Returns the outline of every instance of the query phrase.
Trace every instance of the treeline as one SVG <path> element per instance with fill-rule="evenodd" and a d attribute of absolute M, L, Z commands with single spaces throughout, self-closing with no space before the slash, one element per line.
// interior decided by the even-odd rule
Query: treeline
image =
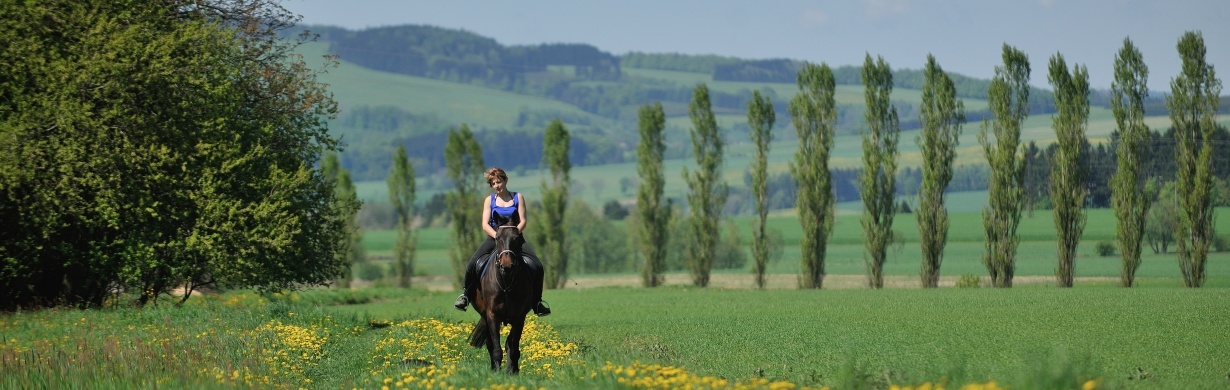
<path fill-rule="evenodd" d="M 1111 207 L 1112 190 L 1110 180 L 1118 166 L 1116 151 L 1120 141 L 1118 132 L 1113 132 L 1110 142 L 1093 145 L 1086 143 L 1085 159 L 1083 163 L 1087 169 L 1086 181 L 1088 192 L 1086 206 L 1092 208 L 1104 208 Z M 1048 184 L 1051 176 L 1051 160 L 1059 147 L 1053 143 L 1041 148 L 1031 141 L 1025 148 L 1026 169 L 1025 184 L 1026 208 L 1050 208 Z M 1175 132 L 1172 127 L 1164 132 L 1150 131 L 1149 153 L 1140 163 L 1142 176 L 1165 182 L 1172 181 L 1177 177 L 1175 157 Z M 1226 128 L 1218 126 L 1213 133 L 1213 151 L 1211 166 L 1212 175 L 1216 180 L 1230 181 L 1230 133 Z M 1217 206 L 1230 205 L 1215 202 Z M 1229 196 L 1230 194 L 1215 194 Z"/>
<path fill-rule="evenodd" d="M 548 71 L 548 66 L 570 66 L 577 77 L 594 80 L 617 80 L 620 74 L 619 59 L 592 46 L 583 44 L 547 44 L 531 46 L 504 46 L 492 39 L 466 31 L 419 25 L 405 25 L 373 28 L 356 31 L 333 31 L 324 38 L 332 43 L 331 50 L 346 60 L 372 69 L 457 82 L 481 84 L 503 89 L 514 89 L 527 82 L 527 75 Z"/>

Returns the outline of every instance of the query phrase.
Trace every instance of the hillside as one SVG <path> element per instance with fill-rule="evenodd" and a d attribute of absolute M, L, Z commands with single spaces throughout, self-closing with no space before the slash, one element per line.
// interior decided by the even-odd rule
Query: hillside
<path fill-rule="evenodd" d="M 742 188 L 751 150 L 747 139 L 746 100 L 754 89 L 770 97 L 778 113 L 770 159 L 770 171 L 784 175 L 794 152 L 794 132 L 785 108 L 798 89 L 793 82 L 783 82 L 781 72 L 761 72 L 745 81 L 730 66 L 762 66 L 764 61 L 746 61 L 735 58 L 665 54 L 633 53 L 615 59 L 616 70 L 594 72 L 566 54 L 571 50 L 611 63 L 610 57 L 586 45 L 562 45 L 531 47 L 502 47 L 487 38 L 464 32 L 412 26 L 388 27 L 380 33 L 313 27 L 322 40 L 300 48 L 307 58 L 318 58 L 327 53 L 342 53 L 339 67 L 322 76 L 341 105 L 341 114 L 330 126 L 347 144 L 342 163 L 354 173 L 363 199 L 384 201 L 383 180 L 394 144 L 406 144 L 419 174 L 421 199 L 448 188 L 442 174 L 444 140 L 447 131 L 464 123 L 475 130 L 483 146 L 485 163 L 515 171 L 517 189 L 534 195 L 541 179 L 537 172 L 542 130 L 550 120 L 561 118 L 573 135 L 572 151 L 574 192 L 595 207 L 611 199 L 628 200 L 634 195 L 620 188 L 635 181 L 636 109 L 650 102 L 662 102 L 668 113 L 668 179 L 682 177 L 677 175 L 690 161 L 686 108 L 693 86 L 705 82 L 712 94 L 719 125 L 727 134 L 726 178 L 731 187 Z M 839 134 L 832 166 L 854 168 L 860 164 L 857 128 L 861 125 L 863 98 L 856 67 L 835 67 L 838 78 Z M 918 166 L 920 156 L 913 139 L 921 91 L 911 86 L 919 83 L 916 70 L 898 69 L 892 98 L 900 113 L 904 132 L 901 144 L 902 167 Z M 958 164 L 984 164 L 976 136 L 988 103 L 973 96 L 986 81 L 952 75 L 970 85 L 962 98 L 969 118 L 960 141 Z M 468 68 L 484 63 L 508 73 L 500 78 L 480 78 L 444 71 L 414 73 L 385 62 L 380 71 L 361 64 L 405 58 L 413 50 L 421 63 L 458 64 L 437 57 L 471 58 Z M 1049 144 L 1052 139 L 1047 91 L 1034 91 L 1034 112 L 1025 124 L 1022 140 Z M 1105 93 L 1095 91 L 1088 132 L 1092 143 L 1107 140 L 1115 125 L 1110 109 L 1097 103 Z M 411 38 L 414 31 L 448 35 L 462 51 L 449 53 L 439 45 L 425 47 Z M 518 52 L 518 64 L 498 63 L 463 51 Z M 1170 126 L 1164 110 L 1150 109 L 1149 125 L 1156 130 Z M 682 198 L 684 187 L 681 180 L 669 180 L 666 196 Z M 547 50 L 564 58 L 529 55 Z M 358 38 L 389 40 L 383 44 L 364 43 Z M 344 48 L 362 42 L 363 51 Z M 777 61 L 778 68 L 796 62 Z M 1163 106 L 1159 94 L 1153 107 Z"/>

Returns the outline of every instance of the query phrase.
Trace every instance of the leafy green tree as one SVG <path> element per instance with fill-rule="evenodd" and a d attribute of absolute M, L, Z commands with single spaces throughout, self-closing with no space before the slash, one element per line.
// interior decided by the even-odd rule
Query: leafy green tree
<path fill-rule="evenodd" d="M 95 2 L 53 0 L 34 2 L 0 2 L 0 70 L 0 212 L 0 310 L 57 305 L 97 308 L 119 291 L 132 292 L 138 305 L 154 301 L 172 288 L 185 287 L 189 293 L 202 286 L 251 287 L 263 292 L 328 283 L 343 270 L 339 254 L 347 251 L 346 221 L 358 207 L 355 202 L 338 201 L 332 180 L 316 168 L 322 153 L 336 150 L 336 140 L 327 133 L 327 121 L 336 114 L 336 105 L 311 69 L 292 55 L 298 40 L 279 40 L 276 33 L 290 26 L 290 14 L 276 5 L 262 2 L 243 7 L 223 1 Z"/>
<path fill-rule="evenodd" d="M 800 287 L 818 289 L 822 287 L 825 271 L 825 257 L 827 242 L 831 234 L 834 221 L 835 201 L 832 190 L 831 174 L 828 164 L 834 141 L 837 112 L 835 101 L 835 80 L 832 71 L 826 63 L 821 65 L 807 64 L 799 71 L 797 82 L 800 92 L 790 101 L 789 108 L 798 139 L 798 149 L 790 167 L 797 189 L 796 207 L 802 228 L 801 249 L 801 267 L 803 274 L 800 280 Z"/>
<path fill-rule="evenodd" d="M 1213 238 L 1212 178 L 1213 140 L 1222 84 L 1216 77 L 1213 65 L 1206 62 L 1206 49 L 1202 35 L 1198 32 L 1187 32 L 1181 37 L 1177 46 L 1182 62 L 1182 72 L 1171 81 L 1171 93 L 1166 100 L 1176 139 L 1177 192 L 1180 212 L 1175 236 L 1180 268 L 1186 287 L 1201 287 L 1204 282 L 1207 254 Z"/>
<path fill-rule="evenodd" d="M 569 133 L 561 121 L 557 119 L 551 122 L 545 130 L 542 164 L 549 169 L 551 183 L 544 180 L 541 184 L 543 214 L 539 217 L 531 218 L 529 222 L 535 225 L 535 243 L 546 257 L 542 260 L 547 264 L 544 284 L 549 288 L 562 288 L 567 278 L 569 255 L 565 225 L 565 214 L 568 207 L 568 189 L 570 184 Z"/>
<path fill-rule="evenodd" d="M 688 249 L 686 254 L 694 285 L 700 287 L 707 287 L 710 277 L 710 272 L 716 252 L 719 235 L 719 223 L 728 193 L 728 187 L 722 180 L 721 169 L 723 158 L 723 140 L 710 104 L 709 91 L 706 85 L 700 83 L 694 90 L 693 98 L 689 106 L 689 115 L 693 124 L 690 132 L 693 148 L 693 155 L 697 166 L 695 171 L 690 171 L 685 167 L 683 173 L 689 187 L 688 201 L 692 216 L 690 225 L 693 239 L 685 243 Z"/>
<path fill-rule="evenodd" d="M 484 178 L 485 168 L 483 161 L 481 148 L 467 124 L 462 124 L 459 129 L 450 130 L 445 148 L 445 157 L 448 176 L 455 186 L 453 191 L 448 194 L 447 205 L 452 222 L 450 234 L 452 245 L 449 250 L 450 261 L 454 271 L 454 285 L 459 287 L 463 283 L 466 267 L 470 257 L 484 239 L 481 217 L 482 208 L 477 207 Z"/>
<path fill-rule="evenodd" d="M 758 219 L 753 234 L 753 251 L 754 263 L 753 270 L 756 286 L 762 290 L 765 286 L 765 273 L 769 257 L 769 242 L 766 233 L 766 226 L 768 210 L 767 157 L 773 136 L 772 131 L 775 120 L 775 114 L 772 103 L 769 98 L 761 95 L 758 91 L 754 91 L 752 98 L 749 102 L 747 114 L 749 126 L 751 127 L 750 136 L 755 147 L 751 170 L 752 182 L 752 189 L 755 197 Z"/>
<path fill-rule="evenodd" d="M 346 237 L 348 250 L 338 254 L 344 267 L 334 281 L 335 285 L 340 288 L 349 288 L 353 276 L 353 267 L 364 262 L 366 258 L 362 243 L 363 237 L 362 229 L 358 222 L 357 213 L 350 215 L 346 222 L 346 230 L 350 234 Z M 327 153 L 321 164 L 321 171 L 325 178 L 333 182 L 336 193 L 336 201 L 340 204 L 358 202 L 356 190 L 348 170 L 341 167 L 337 153 Z"/>
<path fill-rule="evenodd" d="M 1023 183 L 1025 167 L 1020 141 L 1022 123 L 1028 115 L 1029 81 L 1030 67 L 1028 57 L 1024 52 L 1006 44 L 1003 47 L 1003 65 L 996 67 L 994 77 L 988 90 L 988 100 L 993 118 L 984 119 L 978 138 L 991 169 L 991 175 L 988 191 L 989 203 L 982 213 L 984 226 L 985 250 L 982 260 L 987 269 L 994 287 L 1011 287 L 1015 268 L 1015 258 L 1019 237 L 1017 233 L 1024 201 Z M 994 140 L 989 139 L 988 129 L 993 132 Z"/>
<path fill-rule="evenodd" d="M 945 204 L 945 194 L 953 175 L 953 162 L 965 117 L 963 102 L 957 99 L 953 81 L 942 69 L 932 55 L 928 55 L 924 73 L 925 80 L 922 92 L 922 104 L 920 119 L 923 127 L 915 140 L 922 153 L 922 180 L 918 193 L 919 203 L 915 213 L 922 251 L 921 282 L 923 287 L 934 288 L 938 286 L 941 265 L 948 235 L 948 214 Z"/>
<path fill-rule="evenodd" d="M 1053 88 L 1057 113 L 1052 116 L 1052 127 L 1055 132 L 1058 145 L 1051 159 L 1050 194 L 1053 216 L 1058 242 L 1058 265 L 1056 273 L 1058 287 L 1072 287 L 1076 251 L 1086 223 L 1086 214 L 1083 207 L 1087 193 L 1086 186 L 1087 157 L 1085 151 L 1088 141 L 1085 134 L 1089 113 L 1089 91 L 1088 72 L 1085 67 L 1076 64 L 1070 72 L 1062 55 L 1057 53 L 1050 58 L 1048 79 Z"/>
<path fill-rule="evenodd" d="M 868 285 L 873 288 L 883 288 L 883 266 L 887 258 L 888 247 L 893 241 L 892 223 L 897 210 L 894 200 L 900 127 L 896 108 L 892 106 L 890 98 L 892 90 L 892 69 L 880 56 L 874 61 L 867 53 L 862 71 L 866 108 L 866 129 L 861 129 L 863 154 L 863 168 L 859 175 L 860 193 L 864 206 L 862 221 L 864 241 L 868 254 Z"/>
<path fill-rule="evenodd" d="M 1147 84 L 1148 70 L 1141 53 L 1129 39 L 1125 37 L 1123 45 L 1115 58 L 1115 77 L 1111 87 L 1111 104 L 1117 127 L 1119 138 L 1117 149 L 1117 169 L 1112 179 L 1113 194 L 1112 202 L 1117 220 L 1116 237 L 1123 264 L 1119 283 L 1124 287 L 1133 287 L 1135 274 L 1141 263 L 1142 240 L 1146 230 L 1146 215 L 1151 206 L 1152 197 L 1142 174 L 1142 162 L 1149 159 L 1150 141 L 1149 129 L 1144 120 L 1144 101 L 1148 94 Z"/>
<path fill-rule="evenodd" d="M 397 235 L 395 244 L 393 270 L 397 286 L 403 288 L 410 287 L 412 277 L 414 273 L 414 263 L 418 237 L 418 232 L 412 227 L 417 213 L 415 203 L 416 193 L 415 168 L 409 159 L 403 144 L 399 144 L 393 155 L 391 167 L 386 182 L 388 188 L 389 200 L 397 219 L 396 226 Z"/>
<path fill-rule="evenodd" d="M 637 149 L 638 162 L 637 169 L 641 182 L 637 190 L 637 205 L 636 214 L 639 224 L 638 235 L 639 243 L 638 248 L 645 264 L 642 269 L 642 284 L 646 287 L 656 287 L 664 282 L 663 274 L 665 270 L 669 236 L 669 225 L 672 211 L 670 206 L 663 198 L 665 180 L 663 162 L 666 146 L 664 141 L 665 115 L 661 103 L 645 104 L 640 108 L 638 122 L 640 140 Z"/>

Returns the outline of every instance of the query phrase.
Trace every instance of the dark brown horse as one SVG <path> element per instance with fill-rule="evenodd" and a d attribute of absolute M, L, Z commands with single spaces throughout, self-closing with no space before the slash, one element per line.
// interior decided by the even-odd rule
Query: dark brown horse
<path fill-rule="evenodd" d="M 479 284 L 473 304 L 480 317 L 471 334 L 469 342 L 472 347 L 486 346 L 490 356 L 491 370 L 498 370 L 503 360 L 503 352 L 500 345 L 500 331 L 503 324 L 510 324 L 511 330 L 506 342 L 509 363 L 506 371 L 511 374 L 519 372 L 520 343 L 526 316 L 533 308 L 532 293 L 533 276 L 521 255 L 520 245 L 521 235 L 515 226 L 500 226 L 495 237 L 496 245 L 496 256 L 487 261 L 487 265 L 482 268 Z"/>

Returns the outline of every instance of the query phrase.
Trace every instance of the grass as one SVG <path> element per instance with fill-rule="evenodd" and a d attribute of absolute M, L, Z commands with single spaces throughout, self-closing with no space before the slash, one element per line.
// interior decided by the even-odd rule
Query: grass
<path fill-rule="evenodd" d="M 1156 286 L 1127 289 L 1078 282 L 1075 288 L 1020 287 L 1011 289 L 765 290 L 665 288 L 607 288 L 547 291 L 556 314 L 543 319 L 532 318 L 524 345 L 524 373 L 514 378 L 487 371 L 485 352 L 463 344 L 475 318 L 473 312 L 456 312 L 450 306 L 453 294 L 416 289 L 313 290 L 269 297 L 240 292 L 193 298 L 185 307 L 163 306 L 144 309 L 54 310 L 0 314 L 0 388 L 121 388 L 144 387 L 203 388 L 297 387 L 306 388 L 446 388 L 450 386 L 496 388 L 676 388 L 684 386 L 767 388 L 790 385 L 839 388 L 882 388 L 942 383 L 954 389 L 966 385 L 1029 388 L 1223 388 L 1230 368 L 1230 335 L 1222 329 L 1230 318 L 1226 305 L 1230 288 L 1192 289 Z"/>
<path fill-rule="evenodd" d="M 1219 388 L 1230 370 L 1230 337 L 1221 328 L 1230 318 L 1225 303 L 1230 291 L 1220 288 L 1196 290 L 1164 287 L 1128 289 L 1078 285 L 1075 289 L 1026 288 L 994 289 L 763 291 L 677 288 L 560 290 L 546 294 L 558 314 L 543 320 L 599 360 L 622 362 L 640 361 L 679 367 L 699 375 L 736 379 L 758 377 L 806 385 L 848 388 L 857 385 L 918 384 L 947 377 L 953 384 L 978 383 L 994 380 L 1011 388 L 1079 387 L 1079 379 L 1099 379 L 1110 388 Z M 473 313 L 456 313 L 447 308 L 452 295 L 440 294 L 420 299 L 336 308 L 341 313 L 365 313 L 374 317 L 437 316 L 459 321 L 472 320 Z M 1142 381 L 1126 380 L 1138 367 L 1153 378 Z"/>

